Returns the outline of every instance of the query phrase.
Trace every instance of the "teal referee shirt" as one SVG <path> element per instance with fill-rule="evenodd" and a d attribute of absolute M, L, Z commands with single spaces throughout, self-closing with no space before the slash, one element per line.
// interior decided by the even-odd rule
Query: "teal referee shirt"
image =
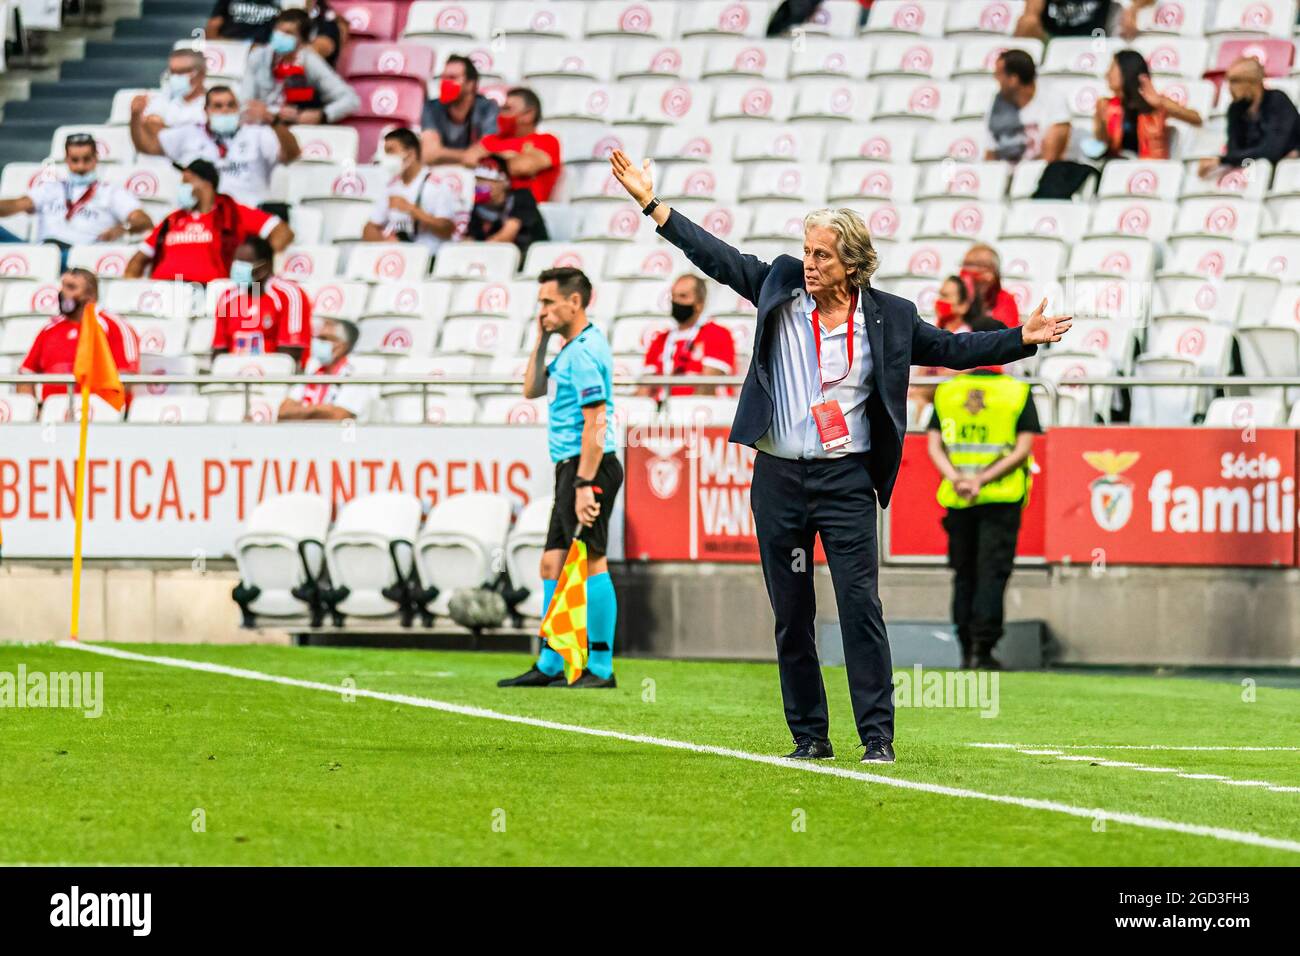
<path fill-rule="evenodd" d="M 607 425 L 604 438 L 604 452 L 614 452 L 616 447 L 612 424 L 614 411 L 612 387 L 612 353 L 605 335 L 590 323 L 583 331 L 565 345 L 547 367 L 549 412 L 548 417 L 549 452 L 553 461 L 558 462 L 580 455 L 583 426 L 582 408 L 603 401 L 606 406 Z"/>

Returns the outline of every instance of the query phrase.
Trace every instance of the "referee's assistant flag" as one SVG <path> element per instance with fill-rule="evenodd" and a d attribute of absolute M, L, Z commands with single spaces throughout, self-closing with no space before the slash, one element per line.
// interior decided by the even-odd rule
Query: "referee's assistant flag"
<path fill-rule="evenodd" d="M 571 544 L 552 600 L 541 622 L 540 635 L 551 649 L 561 656 L 567 684 L 572 684 L 580 677 L 586 667 L 588 655 L 587 608 L 586 588 L 588 573 L 587 545 L 576 537 Z"/>

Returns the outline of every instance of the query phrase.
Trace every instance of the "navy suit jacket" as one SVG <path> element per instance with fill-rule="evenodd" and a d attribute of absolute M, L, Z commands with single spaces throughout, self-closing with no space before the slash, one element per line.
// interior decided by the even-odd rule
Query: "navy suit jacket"
<path fill-rule="evenodd" d="M 1020 328 L 957 335 L 936 328 L 920 319 L 913 302 L 869 287 L 862 299 L 867 335 L 873 359 L 872 392 L 865 406 L 871 433 L 867 467 L 882 508 L 887 507 L 901 461 L 910 368 L 913 364 L 958 369 L 1008 363 L 1034 354 L 1038 348 L 1022 344 Z M 770 429 L 773 413 L 770 353 L 774 339 L 769 317 L 804 288 L 803 263 L 791 255 L 779 255 L 771 264 L 744 254 L 689 220 L 674 209 L 657 233 L 684 252 L 688 259 L 705 274 L 733 289 L 757 307 L 757 324 L 754 336 L 754 355 L 741 392 L 730 435 L 731 441 L 752 446 Z"/>

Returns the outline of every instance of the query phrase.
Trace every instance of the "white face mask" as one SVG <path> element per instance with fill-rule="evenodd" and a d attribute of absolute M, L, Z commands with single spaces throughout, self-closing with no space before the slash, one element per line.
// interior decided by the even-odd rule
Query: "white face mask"
<path fill-rule="evenodd" d="M 385 153 L 379 159 L 379 166 L 390 176 L 399 176 L 403 172 L 405 165 L 405 160 L 401 155 Z"/>

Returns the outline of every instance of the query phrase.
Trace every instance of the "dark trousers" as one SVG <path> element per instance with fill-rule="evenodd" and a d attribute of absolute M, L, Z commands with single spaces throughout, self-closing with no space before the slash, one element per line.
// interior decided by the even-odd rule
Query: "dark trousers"
<path fill-rule="evenodd" d="M 755 459 L 751 491 L 751 500 L 765 581 L 774 614 L 778 662 L 786 719 L 794 738 L 829 739 L 829 723 L 826 697 L 815 644 L 814 537 L 819 534 L 827 556 L 840 617 L 847 676 L 856 725 L 863 742 L 870 735 L 893 739 L 892 666 L 878 590 L 877 516 L 874 489 L 861 454 L 826 460 L 787 460 L 760 452 Z"/>
<path fill-rule="evenodd" d="M 1005 590 L 1013 568 L 1022 509 L 1019 503 L 976 505 L 961 509 L 949 509 L 942 523 L 949 536 L 949 563 L 954 572 L 952 617 L 964 655 L 989 653 L 1003 634 Z"/>

